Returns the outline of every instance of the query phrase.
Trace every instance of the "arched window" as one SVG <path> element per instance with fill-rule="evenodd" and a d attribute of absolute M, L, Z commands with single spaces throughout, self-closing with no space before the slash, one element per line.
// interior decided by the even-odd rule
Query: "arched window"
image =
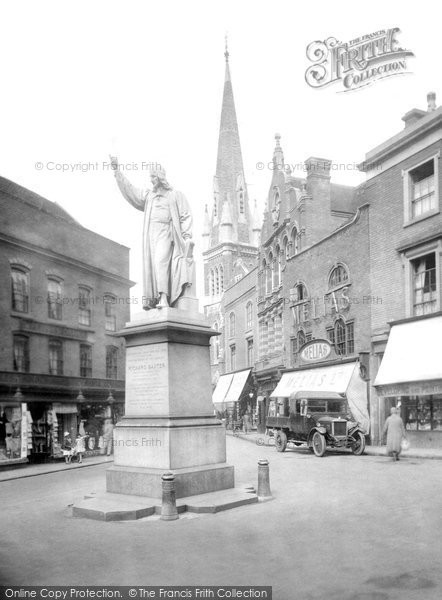
<path fill-rule="evenodd" d="M 29 311 L 29 275 L 28 271 L 19 267 L 13 267 L 11 270 L 11 294 L 12 310 L 19 312 L 26 313 Z"/>
<path fill-rule="evenodd" d="M 223 268 L 222 264 L 219 268 L 219 286 L 220 292 L 221 294 L 224 290 L 224 277 Z"/>
<path fill-rule="evenodd" d="M 350 355 L 354 353 L 354 323 L 352 322 L 345 323 L 342 318 L 339 318 L 335 321 L 333 329 L 329 330 L 329 337 L 334 346 L 336 353 L 342 356 Z"/>
<path fill-rule="evenodd" d="M 215 268 L 214 271 L 215 289 L 215 295 L 218 295 L 220 290 L 219 289 L 219 277 L 218 268 Z"/>
<path fill-rule="evenodd" d="M 240 214 L 244 214 L 245 210 L 244 199 L 244 195 L 242 189 L 239 194 L 239 212 Z"/>
<path fill-rule="evenodd" d="M 216 195 L 214 196 L 213 211 L 213 217 L 216 218 L 217 216 L 217 200 L 218 200 Z"/>
<path fill-rule="evenodd" d="M 283 241 L 283 251 L 284 259 L 287 261 L 289 258 L 289 244 L 288 239 L 286 236 Z"/>
<path fill-rule="evenodd" d="M 253 322 L 253 305 L 251 301 L 249 301 L 246 306 L 246 329 L 248 330 L 252 328 Z"/>
<path fill-rule="evenodd" d="M 281 282 L 281 255 L 280 246 L 278 245 L 275 250 L 275 257 L 274 274 L 274 278 L 273 287 L 279 287 L 279 286 Z"/>
<path fill-rule="evenodd" d="M 306 342 L 306 338 L 305 334 L 303 330 L 299 330 L 297 334 L 297 341 L 298 351 Z"/>
<path fill-rule="evenodd" d="M 291 300 L 296 303 L 298 302 L 302 302 L 308 299 L 308 293 L 306 287 L 304 283 L 301 282 L 296 284 L 294 288 L 292 290 L 292 296 Z"/>
<path fill-rule="evenodd" d="M 272 292 L 273 280 L 274 260 L 273 253 L 270 253 L 268 259 L 267 281 L 266 286 L 266 293 L 268 294 Z"/>
<path fill-rule="evenodd" d="M 349 279 L 347 269 L 342 265 L 337 265 L 331 272 L 329 278 L 329 288 L 332 289 L 344 284 L 348 282 Z"/>
<path fill-rule="evenodd" d="M 296 255 L 298 252 L 298 232 L 296 227 L 292 228 L 291 236 L 292 252 L 292 256 Z"/>
<path fill-rule="evenodd" d="M 267 268 L 267 264 L 265 259 L 263 259 L 262 264 L 262 269 L 260 275 L 260 296 L 264 296 L 266 292 L 266 286 Z"/>
<path fill-rule="evenodd" d="M 233 312 L 231 312 L 229 316 L 229 337 L 235 337 L 236 327 L 236 320 L 235 313 Z"/>

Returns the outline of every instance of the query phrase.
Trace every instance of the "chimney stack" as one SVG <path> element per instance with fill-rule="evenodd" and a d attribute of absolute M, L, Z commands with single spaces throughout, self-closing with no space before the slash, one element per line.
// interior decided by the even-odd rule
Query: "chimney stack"
<path fill-rule="evenodd" d="M 427 98 L 428 108 L 427 107 L 428 112 L 431 112 L 436 110 L 436 93 L 434 92 L 430 92 L 427 94 Z"/>

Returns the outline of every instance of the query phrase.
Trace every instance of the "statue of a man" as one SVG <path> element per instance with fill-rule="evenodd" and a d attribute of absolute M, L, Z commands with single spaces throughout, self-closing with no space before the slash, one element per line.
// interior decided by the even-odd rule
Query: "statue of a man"
<path fill-rule="evenodd" d="M 173 306 L 192 284 L 193 264 L 192 218 L 187 201 L 182 193 L 173 189 L 167 181 L 164 169 L 151 170 L 150 175 L 152 190 L 139 190 L 131 184 L 118 167 L 117 157 L 111 157 L 111 163 L 117 183 L 125 199 L 135 208 L 144 212 L 143 243 L 143 306 L 144 310 Z"/>

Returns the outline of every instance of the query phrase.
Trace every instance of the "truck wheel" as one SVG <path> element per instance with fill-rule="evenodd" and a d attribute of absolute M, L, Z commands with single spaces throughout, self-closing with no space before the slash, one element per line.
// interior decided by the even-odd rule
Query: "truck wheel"
<path fill-rule="evenodd" d="M 286 434 L 282 431 L 278 431 L 276 434 L 275 439 L 275 446 L 277 451 L 279 452 L 283 452 L 286 450 L 287 444 L 287 438 Z"/>
<path fill-rule="evenodd" d="M 354 455 L 362 455 L 365 449 L 365 437 L 361 432 L 357 432 L 354 437 L 355 442 L 351 445 L 351 450 Z"/>
<path fill-rule="evenodd" d="M 322 457 L 325 453 L 326 447 L 326 441 L 324 436 L 318 432 L 315 432 L 312 439 L 312 445 L 314 454 L 318 457 Z"/>

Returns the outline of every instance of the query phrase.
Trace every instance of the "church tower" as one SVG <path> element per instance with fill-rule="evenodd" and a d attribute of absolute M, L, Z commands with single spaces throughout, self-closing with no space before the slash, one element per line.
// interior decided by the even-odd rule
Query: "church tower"
<path fill-rule="evenodd" d="M 241 148 L 230 72 L 229 55 L 226 40 L 225 57 L 225 75 L 217 155 L 216 172 L 213 181 L 213 196 L 206 209 L 204 229 L 204 250 L 203 254 L 205 283 L 205 304 L 215 308 L 220 301 L 224 289 L 240 278 L 256 265 L 257 243 L 256 226 L 257 216 L 250 211 L 248 191 L 245 180 Z"/>

